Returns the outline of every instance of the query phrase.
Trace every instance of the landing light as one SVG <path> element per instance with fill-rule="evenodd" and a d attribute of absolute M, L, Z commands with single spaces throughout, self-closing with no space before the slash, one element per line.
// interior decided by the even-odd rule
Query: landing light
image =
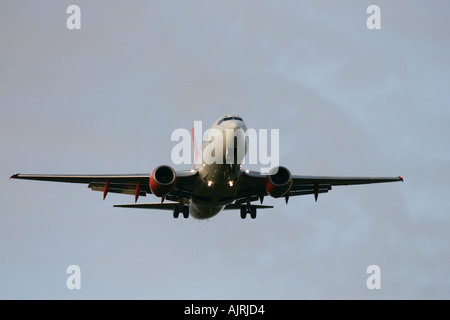
<path fill-rule="evenodd" d="M 212 181 L 208 181 L 208 187 L 211 187 L 213 183 Z"/>
<path fill-rule="evenodd" d="M 229 186 L 232 187 L 233 187 L 233 181 L 229 181 Z"/>

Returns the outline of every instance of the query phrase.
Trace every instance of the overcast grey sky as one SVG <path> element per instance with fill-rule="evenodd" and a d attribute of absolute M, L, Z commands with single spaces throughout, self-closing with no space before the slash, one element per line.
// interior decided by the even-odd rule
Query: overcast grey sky
<path fill-rule="evenodd" d="M 0 3 L 0 146 L 2 153 L 0 160 L 0 298 L 51 299 L 133 298 L 142 299 L 336 299 L 450 298 L 450 242 L 449 235 L 450 117 L 449 98 L 450 86 L 449 1 L 311 1 L 4 1 Z M 177 128 L 191 129 L 194 120 L 203 120 L 205 130 L 216 118 L 233 112 L 242 116 L 250 128 L 280 129 L 280 162 L 296 174 L 384 176 L 404 175 L 405 183 L 335 188 L 315 203 L 313 196 L 291 198 L 287 207 L 282 199 L 266 199 L 276 208 L 261 212 L 256 220 L 241 220 L 238 211 L 228 211 L 208 221 L 173 219 L 170 212 L 112 208 L 113 204 L 134 202 L 133 196 L 111 194 L 102 202 L 102 194 L 79 185 L 7 180 L 12 173 L 147 173 L 159 164 L 171 164 L 171 132 Z M 66 267 L 73 264 L 81 266 L 81 290 L 66 289 Z M 366 267 L 375 264 L 381 267 L 381 290 L 366 289 Z M 76 3 L 81 9 L 81 30 L 68 31 L 66 7 Z M 381 6 L 381 30 L 366 29 L 367 9 L 372 3 Z M 150 195 L 139 202 L 158 200 Z"/>

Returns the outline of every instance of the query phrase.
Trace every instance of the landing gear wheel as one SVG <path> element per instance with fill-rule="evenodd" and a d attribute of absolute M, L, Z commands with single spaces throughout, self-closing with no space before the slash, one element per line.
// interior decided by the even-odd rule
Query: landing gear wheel
<path fill-rule="evenodd" d="M 180 208 L 177 206 L 175 206 L 173 210 L 173 216 L 176 220 L 179 216 L 180 212 Z"/>
<path fill-rule="evenodd" d="M 250 215 L 252 219 L 255 219 L 257 214 L 256 209 L 255 207 L 251 207 L 250 210 Z"/>
<path fill-rule="evenodd" d="M 189 216 L 189 207 L 187 206 L 183 206 L 182 210 L 183 216 L 186 220 Z"/>
<path fill-rule="evenodd" d="M 245 206 L 241 206 L 240 213 L 241 219 L 245 219 L 247 214 L 247 208 Z"/>

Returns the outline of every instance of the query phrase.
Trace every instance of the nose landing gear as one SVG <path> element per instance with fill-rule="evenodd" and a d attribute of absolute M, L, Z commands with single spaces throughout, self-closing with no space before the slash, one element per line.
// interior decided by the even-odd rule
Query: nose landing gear
<path fill-rule="evenodd" d="M 174 218 L 178 218 L 180 213 L 181 212 L 184 218 L 187 219 L 189 216 L 189 206 L 185 205 L 181 205 L 183 206 L 175 206 L 173 210 L 173 216 Z"/>
<path fill-rule="evenodd" d="M 242 205 L 240 209 L 240 213 L 241 219 L 245 219 L 248 213 L 249 214 L 252 219 L 255 219 L 257 215 L 257 212 L 256 207 L 249 205 Z"/>

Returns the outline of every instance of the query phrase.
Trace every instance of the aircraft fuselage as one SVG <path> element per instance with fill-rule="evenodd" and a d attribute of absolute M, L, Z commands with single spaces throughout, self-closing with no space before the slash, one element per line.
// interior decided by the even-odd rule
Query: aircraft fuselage
<path fill-rule="evenodd" d="M 234 134 L 238 129 L 245 133 L 247 129 L 244 121 L 236 119 L 236 116 L 228 116 L 221 118 L 215 122 L 211 129 L 217 129 L 221 134 L 221 140 L 212 138 L 211 140 L 204 142 L 202 149 L 203 160 L 201 165 L 198 166 L 199 174 L 199 178 L 196 183 L 195 189 L 190 202 L 190 215 L 198 219 L 207 219 L 212 217 L 219 213 L 226 205 L 231 203 L 236 199 L 238 180 L 241 173 L 240 166 L 247 152 L 247 146 L 244 135 Z M 211 155 L 211 150 L 216 150 L 222 149 L 222 161 L 212 162 L 204 159 Z M 208 155 L 203 153 L 208 151 Z M 228 118 L 232 119 L 224 120 Z"/>

